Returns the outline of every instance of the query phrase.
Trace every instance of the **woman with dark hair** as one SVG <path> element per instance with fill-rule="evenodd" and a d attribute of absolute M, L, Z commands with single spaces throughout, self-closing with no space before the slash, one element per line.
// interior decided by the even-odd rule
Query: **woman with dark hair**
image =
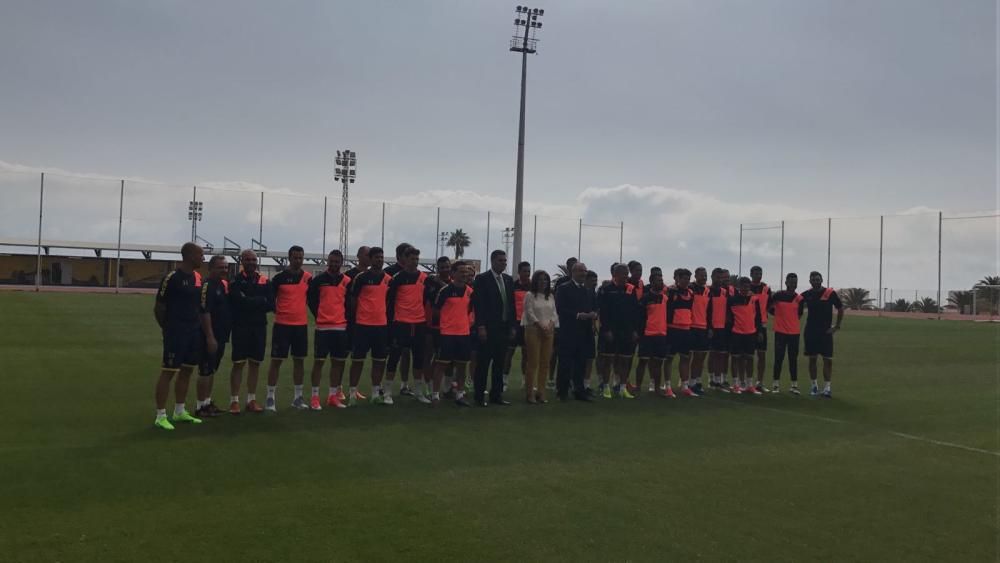
<path fill-rule="evenodd" d="M 525 372 L 525 384 L 526 400 L 529 404 L 546 403 L 543 371 L 549 366 L 553 351 L 553 342 L 555 330 L 558 326 L 558 317 L 556 311 L 554 295 L 552 295 L 550 276 L 544 270 L 537 270 L 531 278 L 531 290 L 525 294 L 521 323 L 525 330 L 525 342 L 524 351 L 527 357 Z"/>

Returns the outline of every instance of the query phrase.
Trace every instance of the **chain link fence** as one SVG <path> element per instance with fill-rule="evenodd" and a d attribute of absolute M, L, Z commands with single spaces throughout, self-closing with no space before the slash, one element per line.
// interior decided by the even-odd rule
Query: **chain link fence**
<path fill-rule="evenodd" d="M 131 179 L 119 180 L 52 173 L 39 174 L 2 171 L 0 177 L 4 205 L 0 207 L 0 283 L 37 286 L 150 287 L 174 265 L 182 242 L 195 241 L 211 252 L 236 257 L 242 249 L 254 249 L 262 257 L 275 259 L 278 266 L 292 244 L 304 247 L 310 263 L 319 264 L 327 252 L 338 247 L 351 258 L 359 246 L 382 246 L 390 261 L 397 243 L 407 242 L 419 247 L 428 266 L 439 255 L 458 256 L 486 265 L 492 249 L 513 250 L 513 213 L 454 207 L 426 207 L 360 199 L 350 200 L 346 242 L 340 239 L 341 199 L 273 190 L 264 191 L 211 185 L 182 186 Z M 623 225 L 585 225 L 581 219 L 535 215 L 526 212 L 521 259 L 553 272 L 571 255 L 590 255 L 598 264 L 620 255 Z M 590 236 L 596 230 L 603 232 L 600 237 Z"/>
<path fill-rule="evenodd" d="M 794 220 L 740 225 L 738 271 L 746 275 L 753 265 L 764 267 L 766 281 L 775 287 L 783 286 L 784 274 L 792 272 L 798 273 L 800 288 L 805 287 L 810 271 L 819 271 L 824 277 L 825 284 L 839 289 L 849 308 L 859 311 L 932 315 L 973 315 L 992 318 L 998 315 L 995 295 L 1000 287 L 1000 212 L 992 211 L 947 214 L 935 211 L 865 217 Z"/>
<path fill-rule="evenodd" d="M 0 171 L 0 284 L 151 288 L 171 266 L 183 241 L 198 241 L 210 252 L 235 256 L 243 249 L 253 249 L 279 266 L 290 245 L 303 245 L 311 264 L 319 265 L 328 250 L 341 247 L 351 257 L 359 245 L 383 246 L 390 261 L 396 245 L 406 241 L 418 247 L 428 265 L 439 255 L 458 256 L 485 264 L 492 249 L 513 250 L 513 213 L 457 207 L 426 207 L 360 199 L 351 200 L 346 245 L 340 234 L 341 198 L 215 185 L 181 186 L 140 180 Z M 781 288 L 785 273 L 797 272 L 803 289 L 813 269 L 823 274 L 827 285 L 850 292 L 850 308 L 890 313 L 996 315 L 1000 286 L 1000 214 L 993 211 L 948 214 L 932 211 L 865 217 L 802 219 L 740 225 L 737 246 L 726 234 L 691 233 L 692 256 L 706 262 L 686 267 L 722 265 L 745 275 L 754 264 L 763 267 L 765 282 Z M 604 279 L 611 263 L 633 259 L 670 270 L 674 265 L 658 263 L 660 248 L 646 248 L 643 235 L 658 226 L 615 224 L 595 224 L 584 219 L 531 214 L 528 208 L 524 220 L 522 259 L 556 275 L 568 256 L 577 256 Z"/>

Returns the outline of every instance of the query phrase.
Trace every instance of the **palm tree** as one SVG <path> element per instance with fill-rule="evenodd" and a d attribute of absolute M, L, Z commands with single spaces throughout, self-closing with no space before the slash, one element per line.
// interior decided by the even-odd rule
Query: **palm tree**
<path fill-rule="evenodd" d="M 556 276 L 557 280 L 559 278 L 571 276 L 571 273 L 564 264 L 558 264 L 557 267 L 558 272 Z"/>
<path fill-rule="evenodd" d="M 465 233 L 460 227 L 450 234 L 450 235 L 446 245 L 455 248 L 455 258 L 458 259 L 464 257 L 464 250 L 471 245 L 471 240 L 467 233 Z"/>
<path fill-rule="evenodd" d="M 959 313 L 971 312 L 973 301 L 973 292 L 970 290 L 950 291 L 947 299 L 948 305 L 957 309 Z"/>
<path fill-rule="evenodd" d="M 870 309 L 874 300 L 870 296 L 870 291 L 862 288 L 845 288 L 839 290 L 838 294 L 845 307 L 853 310 Z"/>
<path fill-rule="evenodd" d="M 915 311 L 925 313 L 936 313 L 940 312 L 936 300 L 930 297 L 925 297 L 916 301 L 912 305 L 912 309 Z"/>
<path fill-rule="evenodd" d="M 988 275 L 977 282 L 977 286 L 991 286 L 980 288 L 977 293 L 985 298 L 988 304 L 989 310 L 991 314 L 996 314 L 1000 303 L 1000 286 L 1000 276 L 996 276 Z"/>
<path fill-rule="evenodd" d="M 906 312 L 910 310 L 911 304 L 905 298 L 900 298 L 891 304 L 891 311 L 898 312 Z"/>

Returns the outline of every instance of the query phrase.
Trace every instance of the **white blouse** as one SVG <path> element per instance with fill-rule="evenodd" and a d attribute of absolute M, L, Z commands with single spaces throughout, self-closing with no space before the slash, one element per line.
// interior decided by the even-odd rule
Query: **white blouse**
<path fill-rule="evenodd" d="M 524 295 L 524 304 L 521 322 L 522 326 L 533 326 L 537 323 L 544 325 L 551 322 L 554 327 L 559 327 L 559 322 L 556 310 L 554 293 L 547 300 L 543 294 L 539 294 L 537 297 L 530 291 Z"/>

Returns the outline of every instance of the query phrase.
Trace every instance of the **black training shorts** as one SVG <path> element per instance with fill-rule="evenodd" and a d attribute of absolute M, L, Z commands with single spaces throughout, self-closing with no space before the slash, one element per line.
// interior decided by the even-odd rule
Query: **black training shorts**
<path fill-rule="evenodd" d="M 711 344 L 708 337 L 708 330 L 705 328 L 690 328 L 691 338 L 691 350 L 694 352 L 708 352 L 711 348 Z"/>
<path fill-rule="evenodd" d="M 322 330 L 317 329 L 314 333 L 314 357 L 317 359 L 325 359 L 329 356 L 339 360 L 343 360 L 347 358 L 350 350 L 347 333 L 346 329 L 338 330 L 334 329 Z"/>
<path fill-rule="evenodd" d="M 669 349 L 666 335 L 643 335 L 640 339 L 638 347 L 638 355 L 640 359 L 665 359 L 668 355 Z"/>
<path fill-rule="evenodd" d="M 218 347 L 217 351 L 214 355 L 208 354 L 207 349 L 202 355 L 202 359 L 199 365 L 199 375 L 205 377 L 214 375 L 217 371 L 225 354 L 226 342 L 218 342 Z"/>
<path fill-rule="evenodd" d="M 177 370 L 183 367 L 194 367 L 199 365 L 204 347 L 204 337 L 200 327 L 168 327 L 163 332 L 163 345 L 162 368 L 166 370 Z"/>
<path fill-rule="evenodd" d="M 364 360 L 370 351 L 373 360 L 385 360 L 388 353 L 388 326 L 379 326 L 355 325 L 352 337 L 352 358 L 355 360 Z"/>
<path fill-rule="evenodd" d="M 758 338 L 755 344 L 756 350 L 766 351 L 768 347 L 767 332 L 767 326 L 763 326 L 758 329 Z"/>
<path fill-rule="evenodd" d="M 730 334 L 728 328 L 717 328 L 712 330 L 712 336 L 710 340 L 711 350 L 717 352 L 729 353 L 729 340 Z"/>
<path fill-rule="evenodd" d="M 456 335 L 440 335 L 440 346 L 437 352 L 437 361 L 444 362 L 469 362 L 471 358 L 472 346 L 472 339 L 464 336 Z"/>
<path fill-rule="evenodd" d="M 275 323 L 272 331 L 271 354 L 271 358 L 283 359 L 287 358 L 290 350 L 293 358 L 300 359 L 307 357 L 308 353 L 308 329 L 307 325 L 287 325 Z"/>
<path fill-rule="evenodd" d="M 624 331 L 602 331 L 599 335 L 598 349 L 600 353 L 606 355 L 625 356 L 630 357 L 635 353 L 636 347 L 636 343 L 633 339 L 631 333 Z M 610 342 L 608 340 L 609 333 L 612 338 Z"/>
<path fill-rule="evenodd" d="M 687 356 L 691 354 L 692 337 L 690 329 L 685 330 L 683 329 L 669 328 L 667 336 L 668 346 L 668 355 L 672 356 L 676 355 Z"/>
<path fill-rule="evenodd" d="M 249 360 L 258 363 L 264 362 L 267 337 L 267 324 L 256 324 L 254 325 L 235 325 L 232 330 L 231 338 L 232 342 L 232 354 L 231 358 L 234 363 L 240 363 Z"/>
<path fill-rule="evenodd" d="M 757 333 L 745 334 L 740 334 L 734 333 L 730 335 L 730 354 L 737 356 L 748 356 L 753 355 L 756 349 Z"/>
<path fill-rule="evenodd" d="M 825 331 L 805 331 L 803 336 L 805 351 L 805 355 L 809 357 L 818 355 L 828 359 L 832 359 L 834 350 L 833 341 L 833 335 L 829 334 Z"/>

